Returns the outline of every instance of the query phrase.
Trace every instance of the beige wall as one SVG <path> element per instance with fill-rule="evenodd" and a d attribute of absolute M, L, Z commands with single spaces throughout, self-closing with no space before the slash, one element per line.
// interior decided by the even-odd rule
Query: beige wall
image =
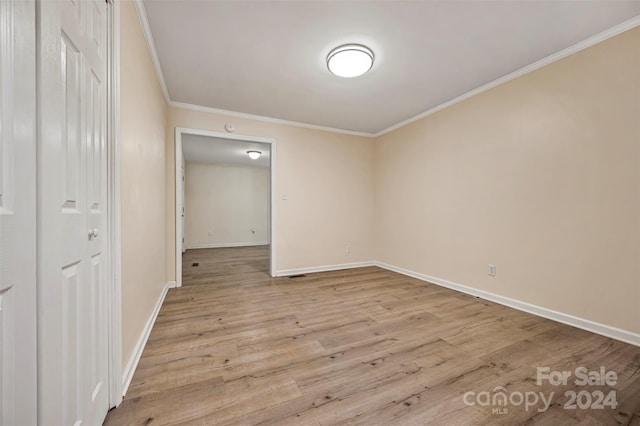
<path fill-rule="evenodd" d="M 373 259 L 373 141 L 368 138 L 314 130 L 174 108 L 169 108 L 169 128 L 172 133 L 176 126 L 203 130 L 224 132 L 224 124 L 231 121 L 236 127 L 236 135 L 268 137 L 276 139 L 275 192 L 276 227 L 274 231 L 277 270 L 283 270 L 366 261 Z M 175 259 L 175 188 L 174 137 L 173 133 L 167 135 L 167 234 L 170 241 L 167 246 L 167 259 Z M 167 261 L 167 274 L 170 280 L 175 278 L 175 265 Z M 352 244 L 352 254 L 345 253 L 345 247 Z M 288 200 L 282 200 L 282 193 L 288 194 Z"/>
<path fill-rule="evenodd" d="M 175 280 L 175 198 L 174 131 L 176 126 L 222 132 L 227 121 L 236 125 L 236 134 L 274 138 L 277 142 L 275 173 L 276 246 L 277 270 L 282 270 L 376 260 L 636 333 L 640 333 L 640 155 L 640 29 L 633 30 L 383 136 L 376 140 L 176 108 L 166 109 L 132 4 L 123 2 L 122 13 L 123 347 L 125 364 L 165 282 Z M 497 264 L 497 276 L 487 276 L 487 263 Z M 347 243 L 354 248 L 351 254 L 344 253 Z M 157 267 L 165 262 L 164 275 Z M 165 180 L 165 189 L 156 184 Z"/>
<path fill-rule="evenodd" d="M 206 246 L 269 244 L 268 228 L 269 224 L 269 169 L 243 166 L 186 163 L 185 182 L 185 242 L 188 249 Z"/>
<path fill-rule="evenodd" d="M 635 29 L 402 128 L 377 139 L 375 153 L 377 258 L 387 263 L 636 333 L 640 331 L 640 29 Z M 487 276 L 487 264 L 496 264 L 496 277 Z"/>
<path fill-rule="evenodd" d="M 121 155 L 122 281 L 122 345 L 123 366 L 127 364 L 146 323 L 154 308 L 167 280 L 163 268 L 166 258 L 165 239 L 166 209 L 165 188 L 161 183 L 165 181 L 165 127 L 167 108 L 150 57 L 133 3 L 124 0 L 121 4 L 121 114 L 120 143 Z"/>

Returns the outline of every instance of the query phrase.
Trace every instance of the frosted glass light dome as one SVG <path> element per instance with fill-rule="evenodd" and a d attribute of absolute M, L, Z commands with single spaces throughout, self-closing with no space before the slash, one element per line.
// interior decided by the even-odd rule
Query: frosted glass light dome
<path fill-rule="evenodd" d="M 374 56 L 372 50 L 365 46 L 357 44 L 346 44 L 335 48 L 327 55 L 327 66 L 330 72 L 338 76 L 347 78 L 356 77 L 364 74 L 370 70 L 373 64 Z"/>
<path fill-rule="evenodd" d="M 260 151 L 250 150 L 246 152 L 252 160 L 256 160 L 261 156 L 261 152 Z"/>

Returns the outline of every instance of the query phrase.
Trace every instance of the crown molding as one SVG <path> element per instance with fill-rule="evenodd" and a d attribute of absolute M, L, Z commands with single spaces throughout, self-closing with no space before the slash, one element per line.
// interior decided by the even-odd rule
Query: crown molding
<path fill-rule="evenodd" d="M 303 128 L 364 137 L 373 138 L 375 134 L 365 132 L 353 131 L 324 126 L 269 117 L 203 106 L 186 103 L 178 102 L 171 100 L 162 70 L 153 37 L 147 17 L 145 8 L 142 0 L 133 0 L 143 32 L 152 60 L 156 74 L 164 96 L 166 103 L 171 107 L 216 114 L 265 122 L 269 123 L 286 125 Z"/>
<path fill-rule="evenodd" d="M 186 103 L 171 101 L 170 100 L 169 105 L 171 107 L 221 115 L 240 118 L 247 119 L 269 123 L 285 125 L 329 132 L 371 138 L 375 137 L 375 135 L 371 133 L 353 131 L 318 125 L 281 119 L 245 113 L 227 110 L 208 107 Z"/>
<path fill-rule="evenodd" d="M 470 98 L 484 92 L 532 72 L 592 46 L 636 27 L 640 25 L 640 15 L 633 18 L 564 49 L 506 75 L 436 106 L 422 113 L 375 133 L 373 137 L 378 137 L 398 129 Z"/>
<path fill-rule="evenodd" d="M 573 45 L 499 78 L 438 105 L 424 112 L 386 128 L 376 133 L 372 133 L 340 129 L 336 128 L 245 113 L 173 101 L 170 97 L 160 64 L 144 6 L 143 0 L 133 0 L 136 8 L 143 31 L 151 56 L 153 64 L 167 104 L 172 107 L 253 120 L 277 124 L 370 138 L 377 138 L 470 98 L 477 95 L 546 66 L 634 28 L 640 26 L 640 15 L 630 19 Z"/>
<path fill-rule="evenodd" d="M 168 105 L 171 101 L 165 79 L 161 68 L 154 41 L 147 17 L 145 8 L 142 0 L 133 0 L 134 5 L 137 12 L 144 36 L 156 73 L 157 78 L 161 87 L 166 102 Z"/>

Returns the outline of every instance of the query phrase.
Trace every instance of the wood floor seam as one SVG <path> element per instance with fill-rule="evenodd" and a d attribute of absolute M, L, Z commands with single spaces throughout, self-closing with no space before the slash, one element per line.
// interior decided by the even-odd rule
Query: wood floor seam
<path fill-rule="evenodd" d="M 269 247 L 257 246 L 188 250 L 183 256 L 183 287 L 169 290 L 122 405 L 108 414 L 105 425 L 518 425 L 603 425 L 640 424 L 640 348 L 373 266 L 338 271 L 310 273 L 296 279 L 269 277 Z M 578 368 L 615 370 L 618 379 L 613 386 L 537 383 L 538 368 L 573 372 Z M 542 412 L 515 404 L 504 406 L 481 405 L 475 398 L 501 388 L 510 395 L 553 395 L 551 404 Z M 614 409 L 566 409 L 566 392 L 614 392 L 619 403 Z"/>

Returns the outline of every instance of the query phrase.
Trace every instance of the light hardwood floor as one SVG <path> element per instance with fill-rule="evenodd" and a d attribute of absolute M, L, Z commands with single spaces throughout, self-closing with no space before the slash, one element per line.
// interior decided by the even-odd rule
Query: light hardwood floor
<path fill-rule="evenodd" d="M 419 425 L 544 424 L 555 425 L 640 424 L 640 348 L 537 317 L 375 267 L 311 274 L 301 278 L 269 278 L 266 247 L 240 248 L 189 250 L 183 257 L 183 288 L 170 290 L 156 322 L 130 388 L 121 406 L 108 414 L 106 425 L 216 425 L 220 424 L 347 425 Z M 551 408 L 540 413 L 542 402 L 526 410 L 524 406 L 506 405 L 504 414 L 492 413 L 492 406 L 465 406 L 465 392 L 492 392 L 501 385 L 517 404 L 517 392 L 553 396 Z M 573 375 L 565 385 L 536 384 L 536 366 L 569 372 L 580 366 L 617 372 L 618 380 L 614 386 L 577 386 Z M 566 391 L 617 392 L 617 409 L 563 409 Z M 469 393 L 468 401 L 476 401 Z"/>

